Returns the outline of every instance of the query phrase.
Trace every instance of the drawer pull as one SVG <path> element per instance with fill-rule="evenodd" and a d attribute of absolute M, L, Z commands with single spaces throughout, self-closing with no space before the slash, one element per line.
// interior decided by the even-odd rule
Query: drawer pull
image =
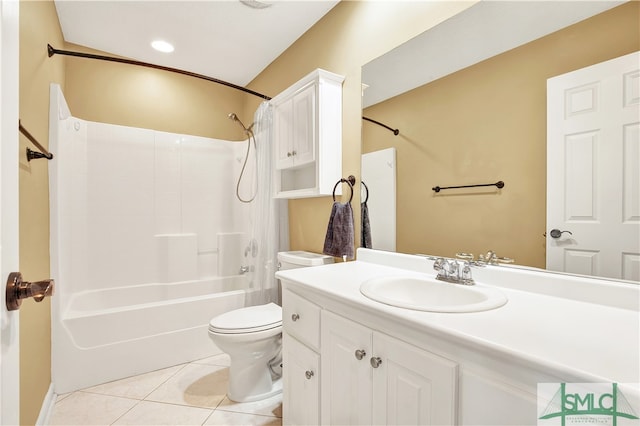
<path fill-rule="evenodd" d="M 307 370 L 305 373 L 306 378 L 310 380 L 314 375 L 314 372 L 310 370 Z"/>
<path fill-rule="evenodd" d="M 300 318 L 299 314 L 295 313 L 293 314 L 292 314 L 291 318 L 294 322 L 300 319 Z"/>
<path fill-rule="evenodd" d="M 364 350 L 356 350 L 355 352 L 355 356 L 357 360 L 362 360 L 366 355 L 366 351 Z"/>
<path fill-rule="evenodd" d="M 370 363 L 373 368 L 378 368 L 382 363 L 382 361 L 380 357 L 373 357 L 370 359 Z"/>

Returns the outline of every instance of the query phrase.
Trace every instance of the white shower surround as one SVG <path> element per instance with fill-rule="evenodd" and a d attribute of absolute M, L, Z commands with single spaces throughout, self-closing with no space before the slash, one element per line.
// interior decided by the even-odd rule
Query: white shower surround
<path fill-rule="evenodd" d="M 248 242 L 249 206 L 238 201 L 234 195 L 247 144 L 85 121 L 72 117 L 58 85 L 51 85 L 50 148 L 56 157 L 50 163 L 51 273 L 56 282 L 56 294 L 52 299 L 52 380 L 57 394 L 208 356 L 219 352 L 207 337 L 208 320 L 215 315 L 244 306 L 253 290 L 250 277 L 237 275 L 244 262 L 243 252 Z M 251 190 L 255 165 L 250 161 L 241 190 L 243 194 Z"/>

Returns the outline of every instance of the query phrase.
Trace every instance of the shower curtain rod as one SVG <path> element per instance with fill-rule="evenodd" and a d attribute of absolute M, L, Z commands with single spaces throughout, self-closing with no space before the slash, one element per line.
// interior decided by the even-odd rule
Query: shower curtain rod
<path fill-rule="evenodd" d="M 139 61 L 129 59 L 106 56 L 65 50 L 56 49 L 49 44 L 47 44 L 48 56 L 51 57 L 55 54 L 107 61 L 146 67 L 166 71 L 172 72 L 205 80 L 227 86 L 261 98 L 267 100 L 271 100 L 271 97 L 265 95 L 238 85 L 211 77 L 196 73 L 175 68 L 167 67 Z"/>
<path fill-rule="evenodd" d="M 65 56 L 69 56 L 106 61 L 146 67 L 180 74 L 205 80 L 230 87 L 261 98 L 268 101 L 272 99 L 271 97 L 241 86 L 201 74 L 170 67 L 163 66 L 135 60 L 86 53 L 66 50 L 56 49 L 47 43 L 48 58 L 57 54 Z M 363 119 L 374 123 L 386 128 L 391 131 L 397 136 L 399 133 L 399 129 L 394 129 L 384 124 L 372 119 L 362 116 Z"/>
<path fill-rule="evenodd" d="M 49 160 L 53 159 L 53 155 L 46 149 L 34 138 L 26 128 L 22 126 L 21 122 L 19 119 L 18 127 L 19 131 L 31 142 L 38 148 L 40 152 L 34 151 L 29 148 L 26 148 L 26 157 L 29 162 L 34 159 L 45 158 Z"/>
<path fill-rule="evenodd" d="M 383 127 L 393 132 L 396 137 L 400 132 L 399 129 L 394 129 L 380 122 L 364 116 L 361 118 L 363 119 Z"/>

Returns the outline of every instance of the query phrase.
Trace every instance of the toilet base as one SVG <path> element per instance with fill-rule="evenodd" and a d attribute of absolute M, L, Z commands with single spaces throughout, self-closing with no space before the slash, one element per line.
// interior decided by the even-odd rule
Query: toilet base
<path fill-rule="evenodd" d="M 272 390 L 262 393 L 248 396 L 244 395 L 233 395 L 233 394 L 230 388 L 227 397 L 232 401 L 240 403 L 241 402 L 253 402 L 262 400 L 282 393 L 282 379 L 280 378 L 273 382 L 271 389 Z"/>

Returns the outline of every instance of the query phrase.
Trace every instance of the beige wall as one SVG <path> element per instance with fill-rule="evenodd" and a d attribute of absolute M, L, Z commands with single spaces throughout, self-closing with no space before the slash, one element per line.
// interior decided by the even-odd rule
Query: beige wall
<path fill-rule="evenodd" d="M 226 117 L 234 111 L 247 126 L 252 122 L 252 112 L 248 115 L 243 114 L 247 97 L 243 92 L 201 79 L 145 67 L 82 58 L 66 57 L 66 83 L 64 93 L 72 115 L 86 120 L 159 130 L 169 132 L 230 140 L 243 140 L 244 135 L 239 126 Z M 102 52 L 67 43 L 63 49 L 112 56 Z"/>
<path fill-rule="evenodd" d="M 62 37 L 53 1 L 40 2 L 20 1 L 20 9 L 19 116 L 24 127 L 44 146 L 48 147 L 49 82 L 64 83 L 64 58 L 48 59 L 46 43 L 62 44 Z M 42 159 L 28 162 L 24 153 L 27 147 L 34 148 L 22 134 L 20 142 L 19 195 L 20 199 L 19 220 L 20 270 L 28 281 L 49 278 L 49 232 L 48 167 L 47 160 Z M 23 302 L 20 311 L 20 418 L 22 424 L 34 424 L 51 381 L 50 360 L 50 300 L 39 303 L 28 300 Z"/>
<path fill-rule="evenodd" d="M 366 109 L 365 115 L 400 129 L 399 137 L 373 124 L 363 127 L 363 153 L 396 146 L 398 163 L 397 250 L 401 252 L 454 256 L 456 252 L 480 253 L 492 249 L 500 255 L 515 258 L 518 264 L 545 267 L 546 193 L 546 79 L 551 77 L 623 55 L 640 49 L 639 21 L 640 3 L 631 2 L 563 30 L 399 96 Z M 437 196 L 431 187 L 492 182 L 505 181 L 505 189 L 482 189 L 443 191 Z"/>
<path fill-rule="evenodd" d="M 355 175 L 359 182 L 361 146 L 361 68 L 364 64 L 442 21 L 467 8 L 475 2 L 372 2 L 342 1 L 320 21 L 299 39 L 251 83 L 251 88 L 267 95 L 275 95 L 317 67 L 346 76 L 343 89 L 343 176 Z M 318 252 L 322 251 L 332 201 L 331 197 L 293 200 L 289 202 L 291 248 Z M 359 206 L 359 195 L 357 190 L 353 202 L 353 206 Z M 355 220 L 359 223 L 359 213 Z"/>

